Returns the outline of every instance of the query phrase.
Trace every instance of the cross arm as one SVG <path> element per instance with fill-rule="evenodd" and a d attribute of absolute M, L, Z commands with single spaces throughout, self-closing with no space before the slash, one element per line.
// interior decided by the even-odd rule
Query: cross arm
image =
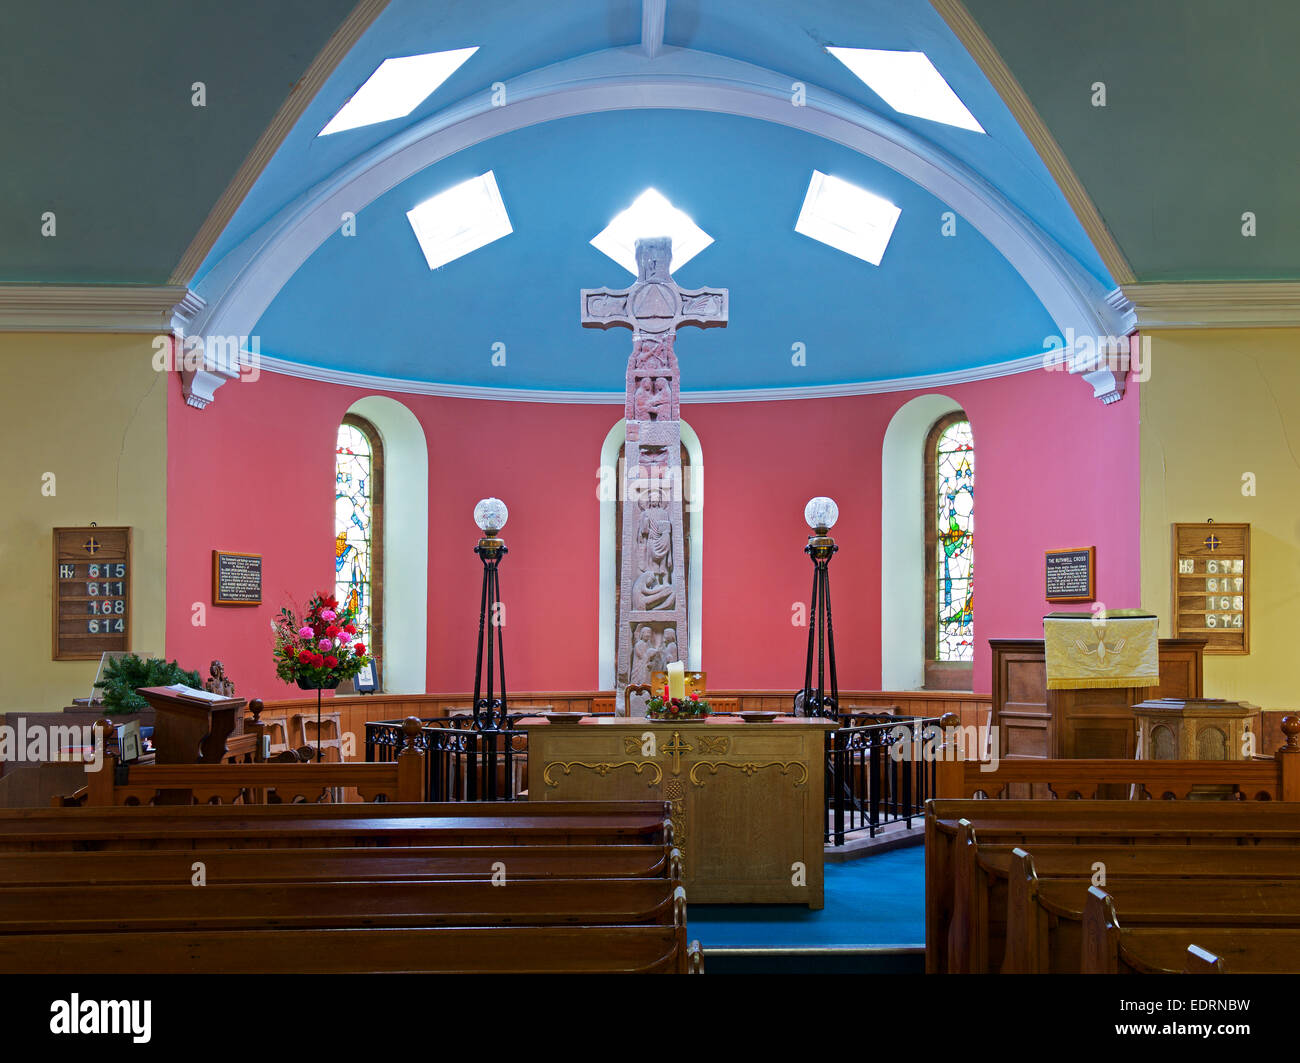
<path fill-rule="evenodd" d="M 581 323 L 583 327 L 607 329 L 613 327 L 623 327 L 632 328 L 636 325 L 629 309 L 630 289 L 620 290 L 605 288 L 581 289 Z"/>
<path fill-rule="evenodd" d="M 729 289 L 710 289 L 703 288 L 692 290 L 679 289 L 681 311 L 678 324 L 703 328 L 714 327 L 727 327 L 729 316 Z"/>

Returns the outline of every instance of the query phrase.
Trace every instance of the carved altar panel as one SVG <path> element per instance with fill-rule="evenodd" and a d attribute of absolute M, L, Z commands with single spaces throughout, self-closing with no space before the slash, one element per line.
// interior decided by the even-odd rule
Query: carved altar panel
<path fill-rule="evenodd" d="M 675 843 L 683 855 L 684 882 L 689 903 L 797 903 L 820 909 L 823 905 L 824 787 L 824 734 L 836 725 L 819 719 L 800 719 L 787 724 L 697 723 L 606 718 L 577 726 L 523 725 L 529 735 L 529 800 L 606 800 L 660 798 L 671 802 Z"/>

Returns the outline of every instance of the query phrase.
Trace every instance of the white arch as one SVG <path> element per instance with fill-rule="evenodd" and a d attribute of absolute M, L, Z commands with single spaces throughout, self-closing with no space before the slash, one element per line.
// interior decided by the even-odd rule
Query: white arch
<path fill-rule="evenodd" d="M 389 397 L 373 395 L 356 400 L 346 411 L 369 420 L 379 432 L 384 448 L 384 491 L 383 686 L 386 693 L 424 693 L 427 685 L 428 543 L 428 449 L 425 435 L 417 418 L 405 405 Z"/>
<path fill-rule="evenodd" d="M 693 670 L 701 669 L 702 653 L 703 466 L 701 445 L 697 433 L 683 420 L 680 424 L 681 443 L 686 447 L 691 463 L 691 498 L 684 500 L 684 518 L 689 521 L 691 550 L 689 564 L 690 575 L 687 615 L 689 638 L 687 668 Z M 616 567 L 617 500 L 602 492 L 599 505 L 599 615 L 598 688 L 604 690 L 614 689 L 616 668 L 616 642 L 614 592 L 619 576 Z M 619 452 L 626 440 L 626 421 L 622 418 L 613 425 L 602 444 L 599 470 L 616 470 L 611 482 L 616 483 Z"/>
<path fill-rule="evenodd" d="M 924 649 L 926 604 L 925 600 L 924 469 L 922 453 L 927 433 L 939 418 L 961 409 L 961 405 L 946 395 L 928 394 L 914 398 L 899 408 L 889 423 L 882 444 L 881 569 L 881 688 L 887 690 L 915 690 L 925 687 Z"/>
<path fill-rule="evenodd" d="M 791 106 L 789 77 L 745 63 L 687 49 L 668 50 L 653 61 L 635 49 L 609 49 L 535 71 L 512 81 L 508 106 L 492 107 L 488 93 L 480 93 L 401 132 L 357 158 L 282 209 L 216 265 L 195 290 L 208 304 L 191 325 L 191 332 L 246 336 L 291 276 L 337 228 L 342 211 L 358 212 L 410 176 L 464 149 L 518 129 L 575 115 L 642 108 L 693 110 L 723 113 L 786 125 L 843 144 L 896 170 L 960 213 L 988 239 L 1026 281 L 1060 330 L 1086 336 L 1127 334 L 1117 310 L 1107 304 L 1105 288 L 1019 208 L 980 175 L 933 144 L 856 103 L 809 85 L 805 106 Z"/>

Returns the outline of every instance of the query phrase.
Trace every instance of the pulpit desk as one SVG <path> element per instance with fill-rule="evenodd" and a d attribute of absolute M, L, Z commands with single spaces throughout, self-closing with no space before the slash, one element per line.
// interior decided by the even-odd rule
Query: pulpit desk
<path fill-rule="evenodd" d="M 820 910 L 824 903 L 823 882 L 825 733 L 838 725 L 831 721 L 804 717 L 758 724 L 721 716 L 698 722 L 676 722 L 624 717 L 589 717 L 581 723 L 558 724 L 524 719 L 516 725 L 528 734 L 529 800 L 639 800 L 659 798 L 671 802 L 675 844 L 681 852 L 687 903 L 793 903 Z"/>

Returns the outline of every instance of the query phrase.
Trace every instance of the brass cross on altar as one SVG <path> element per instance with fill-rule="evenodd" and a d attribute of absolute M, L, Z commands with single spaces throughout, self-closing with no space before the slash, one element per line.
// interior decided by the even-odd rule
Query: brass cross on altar
<path fill-rule="evenodd" d="M 626 327 L 640 333 L 658 334 L 675 333 L 680 326 L 725 327 L 728 321 L 729 289 L 707 289 L 687 290 L 679 287 L 670 274 L 671 238 L 661 237 L 638 240 L 636 246 L 638 280 L 627 289 L 617 290 L 606 288 L 581 290 L 581 322 L 583 326 L 599 328 Z"/>
<path fill-rule="evenodd" d="M 680 775 L 680 758 L 683 754 L 691 752 L 693 748 L 682 740 L 679 732 L 674 730 L 670 742 L 663 747 L 664 751 L 672 757 L 673 763 L 672 772 L 674 776 Z"/>

